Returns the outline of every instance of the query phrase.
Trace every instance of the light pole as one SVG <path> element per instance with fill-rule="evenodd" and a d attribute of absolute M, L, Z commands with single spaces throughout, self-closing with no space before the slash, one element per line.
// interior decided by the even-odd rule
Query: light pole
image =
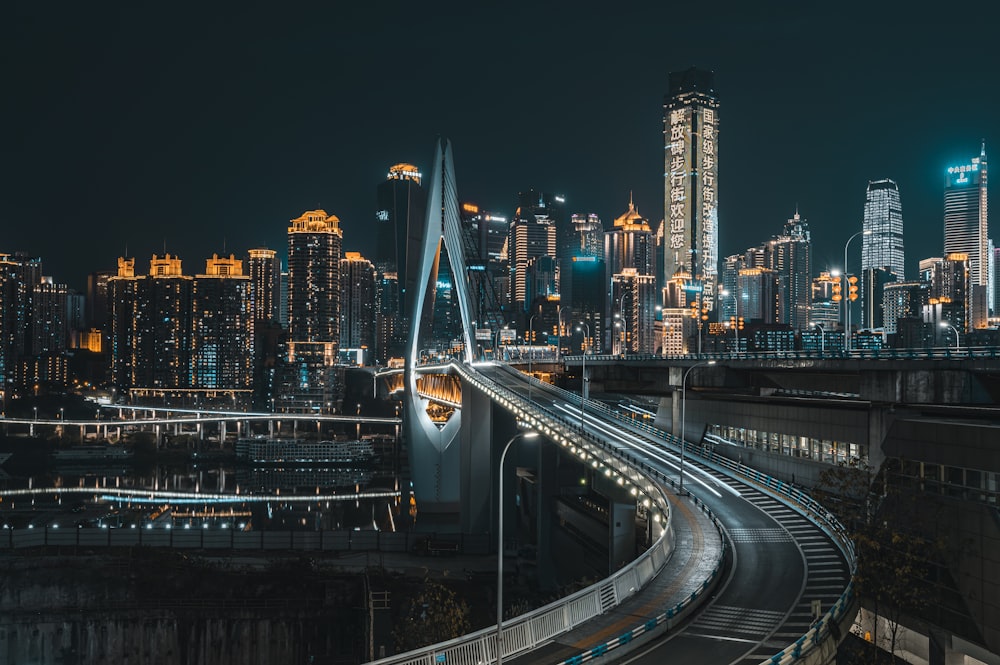
<path fill-rule="evenodd" d="M 851 347 L 851 336 L 850 332 L 851 318 L 851 301 L 849 297 L 848 276 L 848 249 L 851 242 L 860 235 L 871 235 L 871 230 L 862 230 L 852 235 L 845 244 L 844 253 L 844 268 L 842 278 L 843 282 L 842 287 L 842 301 L 845 307 L 845 351 L 850 351 Z"/>
<path fill-rule="evenodd" d="M 495 336 L 494 355 L 494 360 L 498 360 L 500 353 L 500 343 L 499 339 L 502 331 L 509 328 L 506 324 L 503 328 L 499 328 Z"/>
<path fill-rule="evenodd" d="M 820 332 L 821 352 L 821 356 L 825 354 L 825 332 L 823 326 L 819 323 L 812 323 L 813 327 L 818 328 Z"/>
<path fill-rule="evenodd" d="M 954 332 L 955 338 L 955 347 L 956 351 L 960 349 L 960 340 L 959 333 L 956 327 L 949 323 L 944 321 L 939 322 L 939 327 L 944 328 L 950 328 Z"/>
<path fill-rule="evenodd" d="M 532 372 L 532 364 L 534 352 L 534 345 L 533 322 L 534 318 L 538 315 L 537 311 L 536 313 L 531 315 L 529 319 L 529 377 Z"/>
<path fill-rule="evenodd" d="M 622 338 L 619 350 L 620 355 L 626 356 L 628 351 L 628 331 L 627 322 L 624 311 L 624 300 L 627 295 L 629 295 L 628 291 L 623 291 L 623 292 L 619 300 L 619 317 L 622 323 Z"/>
<path fill-rule="evenodd" d="M 558 363 L 561 358 L 561 346 L 564 329 L 562 321 L 563 321 L 562 314 L 564 310 L 569 309 L 569 306 L 562 306 L 557 310 L 558 328 L 557 362 Z"/>
<path fill-rule="evenodd" d="M 588 395 L 586 369 L 586 357 L 589 346 L 588 341 L 590 337 L 590 328 L 587 323 L 581 322 L 576 329 L 581 332 L 585 327 L 586 331 L 583 343 L 582 354 L 581 389 L 580 416 L 580 421 L 581 430 L 583 430 L 584 426 L 585 401 Z"/>
<path fill-rule="evenodd" d="M 679 493 L 683 495 L 683 481 L 685 444 L 686 394 L 686 383 L 688 376 L 696 367 L 709 365 L 713 365 L 717 362 L 711 359 L 710 361 L 698 362 L 694 364 L 685 371 L 682 380 L 682 408 L 681 431 L 681 445 L 679 481 Z"/>
<path fill-rule="evenodd" d="M 738 298 L 736 293 L 731 293 L 725 289 L 719 292 L 723 297 L 727 297 L 731 295 L 733 299 L 735 312 L 734 321 L 735 349 L 736 353 L 740 353 L 739 334 L 739 317 Z"/>
<path fill-rule="evenodd" d="M 532 439 L 538 436 L 537 432 L 529 430 L 516 434 L 507 441 L 501 452 L 498 469 L 498 486 L 497 567 L 497 615 L 496 638 L 496 665 L 502 665 L 503 651 L 503 635 L 502 630 L 503 608 L 503 516 L 504 510 L 503 493 L 503 466 L 507 452 L 515 441 L 519 439 Z"/>

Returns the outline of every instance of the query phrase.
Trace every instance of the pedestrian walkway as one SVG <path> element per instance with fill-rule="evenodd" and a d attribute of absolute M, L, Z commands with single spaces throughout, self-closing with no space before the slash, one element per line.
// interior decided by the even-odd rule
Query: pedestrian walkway
<path fill-rule="evenodd" d="M 631 598 L 610 612 L 595 618 L 567 633 L 561 635 L 552 642 L 533 651 L 505 661 L 523 665 L 559 663 L 618 637 L 656 617 L 701 589 L 702 582 L 710 575 L 723 548 L 721 536 L 712 521 L 688 498 L 682 499 L 671 493 L 667 493 L 673 512 L 673 523 L 675 534 L 675 549 L 670 559 L 653 581 Z"/>

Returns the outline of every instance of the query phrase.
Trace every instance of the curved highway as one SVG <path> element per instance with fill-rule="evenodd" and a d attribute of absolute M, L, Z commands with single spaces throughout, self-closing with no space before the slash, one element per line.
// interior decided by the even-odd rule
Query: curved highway
<path fill-rule="evenodd" d="M 817 600 L 825 613 L 849 584 L 850 572 L 842 552 L 818 526 L 770 495 L 714 469 L 697 459 L 685 458 L 685 486 L 716 514 L 726 531 L 732 546 L 730 571 L 709 603 L 684 625 L 624 659 L 624 663 L 650 664 L 664 662 L 750 664 L 765 661 L 807 632 L 813 620 L 812 603 Z M 670 477 L 679 474 L 679 457 L 662 442 L 624 423 L 584 411 L 584 429 L 603 438 L 646 465 Z M 511 368 L 495 366 L 479 370 L 509 389 L 530 398 L 538 406 L 562 417 L 565 421 L 581 423 L 580 404 L 569 402 L 564 391 L 531 381 L 523 374 Z"/>

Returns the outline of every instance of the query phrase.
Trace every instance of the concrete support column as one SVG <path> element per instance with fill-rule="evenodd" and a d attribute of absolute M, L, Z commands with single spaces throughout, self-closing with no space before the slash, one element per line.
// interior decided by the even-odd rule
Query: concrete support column
<path fill-rule="evenodd" d="M 536 535 L 537 551 L 536 555 L 538 582 L 541 589 L 550 589 L 556 583 L 556 573 L 553 553 L 552 534 L 557 527 L 554 514 L 556 501 L 559 495 L 558 461 L 559 447 L 553 443 L 544 442 L 538 445 L 536 472 Z"/>
<path fill-rule="evenodd" d="M 225 420 L 220 421 L 219 428 L 219 438 L 220 448 L 224 447 L 226 438 L 227 430 L 227 424 Z"/>
<path fill-rule="evenodd" d="M 609 571 L 614 572 L 633 560 L 636 555 L 635 517 L 636 513 L 635 499 L 624 485 L 619 485 L 613 477 L 609 478 L 595 473 L 592 488 L 608 499 L 608 517 Z"/>

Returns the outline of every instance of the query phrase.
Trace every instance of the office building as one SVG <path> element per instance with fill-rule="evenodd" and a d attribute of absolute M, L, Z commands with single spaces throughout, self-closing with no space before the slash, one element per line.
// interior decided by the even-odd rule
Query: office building
<path fill-rule="evenodd" d="M 531 301 L 528 286 L 529 265 L 533 260 L 546 256 L 556 259 L 557 253 L 557 222 L 562 210 L 553 196 L 532 189 L 519 194 L 519 204 L 514 218 L 510 224 L 508 240 L 508 261 L 510 276 L 510 300 L 512 308 L 522 317 Z"/>
<path fill-rule="evenodd" d="M 904 281 L 904 259 L 903 222 L 900 192 L 897 184 L 889 179 L 868 182 L 864 207 L 862 246 L 862 271 L 869 269 L 877 269 L 886 271 L 895 275 L 897 281 Z"/>
<path fill-rule="evenodd" d="M 611 346 L 618 354 L 637 353 L 654 353 L 658 345 L 655 332 L 656 308 L 659 298 L 655 274 L 640 274 L 636 268 L 627 267 L 612 276 L 611 283 L 611 297 L 620 307 L 609 322 L 612 339 Z"/>
<path fill-rule="evenodd" d="M 808 325 L 812 283 L 812 250 L 810 233 L 806 222 L 796 210 L 794 215 L 785 225 L 782 234 L 771 239 L 763 247 L 766 258 L 766 267 L 773 271 L 777 280 L 777 305 L 776 322 L 789 325 L 794 330 L 804 330 Z M 737 289 L 737 298 L 741 294 Z"/>
<path fill-rule="evenodd" d="M 739 271 L 737 285 L 740 294 L 745 294 L 745 299 L 740 303 L 745 306 L 742 315 L 748 324 L 752 321 L 756 321 L 766 324 L 773 324 L 778 322 L 778 279 L 775 271 L 767 268 L 746 268 Z"/>
<path fill-rule="evenodd" d="M 886 327 L 886 321 L 884 313 L 884 291 L 886 286 L 896 281 L 897 277 L 892 271 L 876 268 L 867 268 L 862 271 L 861 282 L 861 291 L 864 295 L 862 299 L 862 327 L 866 329 L 880 329 Z"/>
<path fill-rule="evenodd" d="M 377 362 L 386 363 L 390 357 L 402 357 L 410 325 L 405 306 L 407 289 L 418 288 L 416 273 L 418 267 L 415 258 L 420 237 L 425 222 L 427 194 L 422 185 L 422 173 L 414 164 L 398 163 L 390 167 L 385 180 L 376 189 L 376 211 L 374 225 L 376 244 L 372 261 L 376 270 L 376 297 L 377 305 L 375 338 L 376 342 L 375 354 Z"/>
<path fill-rule="evenodd" d="M 641 348 L 646 352 L 652 353 L 655 349 L 652 308 L 658 303 L 660 296 L 656 291 L 656 276 L 655 237 L 646 218 L 641 217 L 630 196 L 628 209 L 614 220 L 613 227 L 604 234 L 604 254 L 606 265 L 606 284 L 610 284 L 611 292 L 606 306 L 607 334 L 606 346 L 619 353 L 628 348 L 634 352 Z M 620 327 L 615 328 L 615 319 Z"/>
<path fill-rule="evenodd" d="M 897 322 L 901 319 L 916 319 L 920 318 L 924 305 L 928 304 L 928 283 L 920 281 L 886 283 L 884 286 L 882 299 L 883 325 L 886 333 L 890 335 L 898 332 Z"/>
<path fill-rule="evenodd" d="M 951 166 L 946 169 L 944 195 L 944 254 L 967 254 L 969 261 L 969 271 L 972 299 L 985 301 L 989 288 L 989 238 L 987 196 L 987 163 L 985 147 L 983 142 L 980 155 L 971 159 L 968 163 Z"/>
<path fill-rule="evenodd" d="M 717 289 L 719 227 L 718 222 L 718 173 L 719 103 L 715 92 L 713 72 L 692 68 L 682 72 L 670 73 L 669 89 L 664 102 L 664 140 L 665 152 L 664 175 L 664 284 L 681 273 L 699 285 L 698 296 L 702 301 L 702 309 L 714 309 Z M 677 307 L 679 303 L 666 302 L 666 306 Z"/>

